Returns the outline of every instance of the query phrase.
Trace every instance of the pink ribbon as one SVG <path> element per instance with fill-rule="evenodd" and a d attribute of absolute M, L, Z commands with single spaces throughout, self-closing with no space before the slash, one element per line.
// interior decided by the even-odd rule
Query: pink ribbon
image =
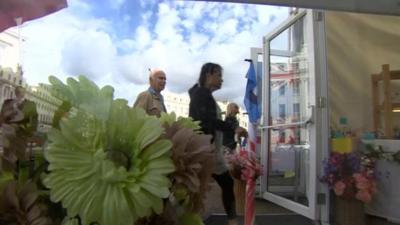
<path fill-rule="evenodd" d="M 245 209 L 245 225 L 253 225 L 255 216 L 255 201 L 254 201 L 256 181 L 257 177 L 261 174 L 261 167 L 256 158 L 256 154 L 251 151 L 239 151 L 245 160 L 245 164 L 241 172 L 241 179 L 246 181 L 246 186 Z"/>

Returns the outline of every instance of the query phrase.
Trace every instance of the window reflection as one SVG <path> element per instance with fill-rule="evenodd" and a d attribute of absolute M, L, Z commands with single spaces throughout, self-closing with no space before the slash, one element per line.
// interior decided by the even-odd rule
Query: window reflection
<path fill-rule="evenodd" d="M 309 132 L 306 125 L 300 123 L 307 120 L 310 113 L 308 108 L 309 102 L 309 81 L 307 51 L 307 46 L 305 43 L 304 23 L 302 18 L 276 37 L 270 43 L 270 85 L 269 89 L 270 95 L 269 104 L 270 126 L 273 126 L 269 131 L 269 157 L 268 180 L 268 191 L 308 206 L 307 186 L 308 168 Z"/>

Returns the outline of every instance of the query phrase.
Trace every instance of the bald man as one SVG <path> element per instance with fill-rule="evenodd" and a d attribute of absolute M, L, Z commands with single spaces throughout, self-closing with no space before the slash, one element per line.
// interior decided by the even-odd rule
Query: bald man
<path fill-rule="evenodd" d="M 134 104 L 134 107 L 140 107 L 144 109 L 148 115 L 154 115 L 160 117 L 161 112 L 167 112 L 164 103 L 163 97 L 160 92 L 165 88 L 166 82 L 166 75 L 164 71 L 160 70 L 151 70 L 149 77 L 149 81 L 150 87 L 145 91 L 139 94 Z"/>

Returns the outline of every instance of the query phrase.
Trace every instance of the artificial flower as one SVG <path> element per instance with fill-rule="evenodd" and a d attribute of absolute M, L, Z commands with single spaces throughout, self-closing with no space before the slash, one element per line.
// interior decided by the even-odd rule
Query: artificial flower
<path fill-rule="evenodd" d="M 363 202 L 367 203 L 371 201 L 372 200 L 372 196 L 371 195 L 368 191 L 368 190 L 363 189 L 365 190 L 360 190 L 356 193 L 355 198 Z"/>
<path fill-rule="evenodd" d="M 228 164 L 230 164 L 231 170 L 230 169 L 231 174 L 234 178 L 239 179 L 245 181 L 249 179 L 257 179 L 261 174 L 262 176 L 262 167 L 257 158 L 255 153 L 251 151 L 241 150 L 239 152 L 231 155 L 228 155 L 227 158 Z"/>
<path fill-rule="evenodd" d="M 337 182 L 336 182 L 334 186 L 334 190 L 335 194 L 339 196 L 342 195 L 343 195 L 344 191 L 346 187 L 346 184 L 344 182 L 340 181 L 339 181 Z"/>
<path fill-rule="evenodd" d="M 96 85 L 85 78 L 80 77 L 79 81 L 68 79 L 68 86 L 54 80 L 51 81 L 59 92 L 66 93 L 66 100 L 72 103 L 76 110 L 70 112 L 68 118 L 63 118 L 60 122 L 60 129 L 52 129 L 49 133 L 49 144 L 46 148 L 45 155 L 49 163 L 49 173 L 44 177 L 43 181 L 46 187 L 50 188 L 50 196 L 52 201 L 61 203 L 67 210 L 69 217 L 79 216 L 82 224 L 87 225 L 94 222 L 100 225 L 132 225 L 138 218 L 151 215 L 153 212 L 159 214 L 163 211 L 163 198 L 168 197 L 170 193 L 169 188 L 171 184 L 168 175 L 175 170 L 170 156 L 171 142 L 160 137 L 165 132 L 157 118 L 147 116 L 142 109 L 131 109 L 125 100 L 113 100 L 109 88 L 99 89 Z"/>
<path fill-rule="evenodd" d="M 38 192 L 35 184 L 31 182 L 20 184 L 14 180 L 8 183 L 5 187 L 0 197 L 0 224 L 5 225 L 53 225 L 53 221 L 51 219 L 47 214 L 46 207 L 40 202 Z"/>
<path fill-rule="evenodd" d="M 342 154 L 334 152 L 335 153 L 331 153 L 330 157 L 323 162 L 324 166 L 324 174 L 320 181 L 328 184 L 329 188 L 333 189 L 336 195 L 345 198 L 355 198 L 366 203 L 372 200 L 372 196 L 376 191 L 376 184 L 374 176 L 374 161 L 369 159 L 370 158 L 354 153 Z"/>

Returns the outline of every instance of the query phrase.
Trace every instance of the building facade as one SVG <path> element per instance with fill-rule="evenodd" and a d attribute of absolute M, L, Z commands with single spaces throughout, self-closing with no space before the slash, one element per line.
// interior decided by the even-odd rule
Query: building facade
<path fill-rule="evenodd" d="M 38 122 L 39 120 L 37 131 L 43 133 L 47 133 L 52 126 L 52 122 L 54 113 L 62 102 L 61 100 L 57 98 L 52 95 L 50 89 L 50 85 L 41 83 L 37 86 L 33 86 L 29 87 L 27 91 L 26 98 L 36 103 L 37 110 L 38 114 Z"/>
<path fill-rule="evenodd" d="M 23 76 L 23 70 L 20 64 L 20 40 L 17 29 L 12 28 L 0 33 L 0 106 L 2 106 L 4 100 L 15 97 L 15 86 L 23 86 L 26 90 L 26 98 L 36 103 L 38 115 L 38 126 L 37 131 L 46 133 L 50 129 L 53 117 L 55 111 L 61 103 L 61 101 L 50 94 L 50 86 L 45 84 L 40 84 L 37 86 L 29 86 L 26 82 Z"/>
<path fill-rule="evenodd" d="M 25 87 L 27 86 L 23 78 L 22 73 L 22 69 L 20 66 L 20 39 L 16 28 L 12 28 L 0 33 L 0 104 L 6 99 L 14 97 L 14 87 L 17 85 Z"/>
<path fill-rule="evenodd" d="M 15 28 L 10 28 L 3 32 L 0 32 L 0 64 L 1 68 L 9 68 L 14 71 L 17 71 L 20 64 L 20 39 L 18 34 L 18 30 Z"/>

